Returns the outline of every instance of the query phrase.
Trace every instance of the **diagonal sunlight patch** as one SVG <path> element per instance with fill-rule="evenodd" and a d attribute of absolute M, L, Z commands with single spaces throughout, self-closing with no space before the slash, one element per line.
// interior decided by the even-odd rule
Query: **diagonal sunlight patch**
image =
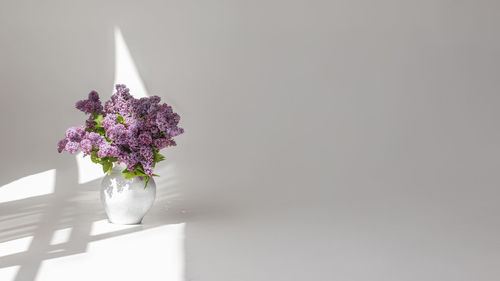
<path fill-rule="evenodd" d="M 53 232 L 53 234 L 51 240 L 50 245 L 54 245 L 61 244 L 65 243 L 69 241 L 72 229 L 73 228 L 69 227 L 67 228 L 59 229 Z"/>
<path fill-rule="evenodd" d="M 76 156 L 76 160 L 78 169 L 78 183 L 81 184 L 89 182 L 100 178 L 103 177 L 104 173 L 101 165 L 96 164 L 91 161 L 89 156 L 85 157 L 83 156 L 83 152 L 79 152 Z"/>
<path fill-rule="evenodd" d="M 139 280 L 158 281 L 166 280 L 173 281 L 185 281 L 184 247 L 185 223 L 179 223 L 160 226 L 158 227 L 116 236 L 110 236 L 106 238 L 100 238 L 89 243 L 85 253 L 66 256 L 50 259 L 43 261 L 37 280 L 70 280 L 74 281 L 105 280 L 135 281 Z M 123 226 L 109 225 L 110 228 L 116 227 L 123 230 Z M 101 227 L 105 225 L 98 223 Z M 95 232 L 100 233 L 102 229 Z"/>
<path fill-rule="evenodd" d="M 27 251 L 32 240 L 33 240 L 33 236 L 29 236 L 27 237 L 26 237 L 15 239 L 1 243 L 0 244 L 0 257 L 1 257 L 17 253 L 19 253 Z"/>
<path fill-rule="evenodd" d="M 43 172 L 24 177 L 7 184 L 0 187 L 0 203 L 23 199 L 31 197 L 39 196 L 49 194 L 54 192 L 54 188 L 56 171 L 55 169 L 51 169 Z"/>
<path fill-rule="evenodd" d="M 114 30 L 115 52 L 115 74 L 114 85 L 119 84 L 125 84 L 130 90 L 134 97 L 139 98 L 148 96 L 146 89 L 137 69 L 128 47 L 119 28 L 115 26 Z M 80 152 L 76 155 L 76 159 L 78 168 L 78 183 L 81 184 L 86 183 L 101 178 L 103 174 L 101 166 L 91 162 L 87 157 L 84 157 L 82 152 Z"/>
<path fill-rule="evenodd" d="M 102 220 L 96 221 L 92 223 L 90 235 L 94 236 L 111 233 L 122 230 L 137 228 L 141 228 L 141 225 L 120 225 L 109 223 L 108 219 L 104 219 Z"/>
<path fill-rule="evenodd" d="M 0 268 L 0 280 L 4 280 L 8 281 L 10 280 L 14 280 L 20 267 L 21 266 L 17 265 L 15 266 L 8 267 L 2 268 Z"/>
<path fill-rule="evenodd" d="M 119 28 L 115 26 L 114 30 L 115 48 L 115 79 L 114 84 L 125 84 L 130 90 L 134 97 L 139 98 L 148 96 L 146 89 L 137 69 L 128 47 Z"/>

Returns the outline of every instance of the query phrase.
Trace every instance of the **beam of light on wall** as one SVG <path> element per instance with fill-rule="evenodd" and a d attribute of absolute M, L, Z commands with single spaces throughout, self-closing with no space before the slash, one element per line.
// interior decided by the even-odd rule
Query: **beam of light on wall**
<path fill-rule="evenodd" d="M 78 183 L 81 184 L 89 182 L 100 178 L 103 177 L 104 173 L 103 174 L 102 166 L 99 164 L 94 163 L 91 161 L 89 156 L 83 158 L 83 154 L 84 153 L 80 152 L 76 155 L 76 159 L 78 170 Z"/>
<path fill-rule="evenodd" d="M 51 169 L 43 172 L 24 177 L 7 184 L 0 187 L 0 203 L 23 199 L 31 197 L 39 196 L 49 194 L 54 192 L 54 188 L 56 171 L 55 169 Z"/>
<path fill-rule="evenodd" d="M 115 74 L 114 85 L 119 84 L 125 84 L 131 91 L 131 93 L 134 97 L 139 98 L 148 96 L 146 89 L 137 69 L 121 31 L 117 26 L 114 29 L 115 55 Z M 103 174 L 101 166 L 91 162 L 87 157 L 83 157 L 83 153 L 81 152 L 76 155 L 76 159 L 78 168 L 78 183 L 81 184 L 86 183 L 101 178 Z"/>
<path fill-rule="evenodd" d="M 148 96 L 146 89 L 137 69 L 128 47 L 125 41 L 121 31 L 118 27 L 114 27 L 115 53 L 115 77 L 114 84 L 125 84 L 130 90 L 132 95 L 137 98 L 146 97 Z"/>

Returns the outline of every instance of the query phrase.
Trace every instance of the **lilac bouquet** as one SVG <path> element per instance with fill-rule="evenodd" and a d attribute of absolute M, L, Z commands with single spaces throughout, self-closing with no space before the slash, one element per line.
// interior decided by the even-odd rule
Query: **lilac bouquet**
<path fill-rule="evenodd" d="M 116 91 L 106 103 L 102 106 L 98 93 L 94 91 L 90 92 L 87 99 L 76 102 L 76 108 L 90 115 L 83 126 L 71 127 L 67 129 L 65 138 L 58 142 L 58 152 L 66 151 L 72 154 L 80 150 L 84 153 L 84 156 L 90 155 L 91 160 L 95 163 L 101 164 L 104 172 L 110 173 L 114 163 L 123 163 L 128 167 L 121 173 L 127 178 L 140 177 L 145 179 L 145 188 L 151 176 L 158 176 L 153 173 L 156 164 L 166 158 L 158 152 L 165 147 L 177 145 L 173 138 L 181 134 L 185 131 L 178 126 L 180 116 L 172 110 L 171 106 L 165 103 L 161 104 L 158 96 L 136 99 L 129 92 L 125 85 L 116 85 Z"/>

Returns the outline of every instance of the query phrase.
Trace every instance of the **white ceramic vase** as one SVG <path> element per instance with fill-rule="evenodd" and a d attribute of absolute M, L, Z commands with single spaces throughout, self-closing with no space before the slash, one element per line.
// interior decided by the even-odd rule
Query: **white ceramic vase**
<path fill-rule="evenodd" d="M 125 167 L 122 165 L 115 165 L 110 174 L 105 175 L 101 183 L 101 201 L 104 207 L 110 222 L 116 224 L 140 224 L 143 218 L 152 206 L 154 202 L 156 194 L 156 185 L 154 179 L 150 178 L 147 186 L 145 188 L 145 181 L 135 177 L 131 179 L 127 179 L 122 175 L 122 171 Z"/>

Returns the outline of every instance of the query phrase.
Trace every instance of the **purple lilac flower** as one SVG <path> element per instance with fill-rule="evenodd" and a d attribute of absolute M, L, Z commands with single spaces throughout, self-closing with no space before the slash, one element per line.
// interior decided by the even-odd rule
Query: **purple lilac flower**
<path fill-rule="evenodd" d="M 152 148 L 149 146 L 141 146 L 139 150 L 140 154 L 145 160 L 149 161 L 153 161 L 153 158 L 154 156 Z"/>
<path fill-rule="evenodd" d="M 91 132 L 86 135 L 86 137 L 89 141 L 90 140 L 93 145 L 97 147 L 103 142 L 105 141 L 103 136 L 99 135 L 100 134 L 93 132 Z"/>
<path fill-rule="evenodd" d="M 97 153 L 98 157 L 102 158 L 105 157 L 117 157 L 119 153 L 119 151 L 117 147 L 112 145 L 111 144 L 107 142 L 103 142 L 99 147 L 99 149 Z"/>
<path fill-rule="evenodd" d="M 85 120 L 86 128 L 90 130 L 94 130 L 95 126 L 94 118 L 93 115 L 90 115 L 88 119 L 86 121 Z"/>
<path fill-rule="evenodd" d="M 92 142 L 88 139 L 83 139 L 80 143 L 80 147 L 81 149 L 86 155 L 91 153 L 92 147 Z"/>
<path fill-rule="evenodd" d="M 148 145 L 151 144 L 152 140 L 152 136 L 146 132 L 142 132 L 138 137 L 140 143 L 144 145 Z"/>
<path fill-rule="evenodd" d="M 120 150 L 117 146 L 113 145 L 111 145 L 108 151 L 108 156 L 111 157 L 115 157 L 115 158 L 119 156 L 120 152 Z"/>
<path fill-rule="evenodd" d="M 112 126 L 108 127 L 107 132 L 107 137 L 110 139 L 114 140 L 118 140 L 124 136 L 126 135 L 126 131 L 124 125 L 118 123 Z"/>
<path fill-rule="evenodd" d="M 150 133 L 155 136 L 159 134 L 160 131 L 159 130 L 157 126 L 150 128 Z"/>
<path fill-rule="evenodd" d="M 130 138 L 132 139 L 128 139 L 128 143 L 127 144 L 130 149 L 130 150 L 134 151 L 138 151 L 139 149 L 139 144 L 140 146 L 138 139 L 136 138 Z"/>
<path fill-rule="evenodd" d="M 65 149 L 63 149 L 67 151 L 71 154 L 72 154 L 76 153 L 79 149 L 79 143 L 77 142 L 68 141 L 65 146 Z"/>
<path fill-rule="evenodd" d="M 99 147 L 98 153 L 98 157 L 103 158 L 108 156 L 110 148 L 111 150 L 111 145 L 109 143 L 105 142 L 103 142 Z"/>
<path fill-rule="evenodd" d="M 166 137 L 169 139 L 179 135 L 183 133 L 185 131 L 182 128 L 174 127 L 170 128 L 168 128 L 165 132 Z"/>
<path fill-rule="evenodd" d="M 81 100 L 76 103 L 75 106 L 77 109 L 87 114 L 102 114 L 103 112 L 103 108 L 101 103 L 99 97 L 98 93 L 95 91 L 93 91 L 89 93 L 88 98 L 87 100 Z"/>
<path fill-rule="evenodd" d="M 69 141 L 76 142 L 80 142 L 82 138 L 85 133 L 85 131 L 82 126 L 77 126 L 79 127 L 71 127 L 67 129 L 66 133 L 66 137 Z"/>
<path fill-rule="evenodd" d="M 88 94 L 88 100 L 83 100 L 76 103 L 76 108 L 90 115 L 85 126 L 72 127 L 67 130 L 66 137 L 58 143 L 58 152 L 65 150 L 73 154 L 80 149 L 86 154 L 96 151 L 99 158 L 109 157 L 116 157 L 119 163 L 126 163 L 128 171 L 133 172 L 141 165 L 147 175 L 152 176 L 155 163 L 155 151 L 171 146 L 177 145 L 173 138 L 183 133 L 183 129 L 177 126 L 181 117 L 166 104 L 161 104 L 158 96 L 137 99 L 133 98 L 128 89 L 125 85 L 116 85 L 116 91 L 103 107 L 99 99 L 99 95 L 94 91 Z M 104 118 L 101 124 L 102 128 L 97 128 L 93 118 L 101 114 Z"/>
<path fill-rule="evenodd" d="M 138 152 L 130 152 L 130 153 L 123 155 L 122 156 L 123 161 L 127 166 L 127 170 L 131 171 L 129 172 L 134 172 L 135 170 L 134 166 L 138 164 L 139 163 L 141 158 Z"/>
<path fill-rule="evenodd" d="M 66 138 L 61 140 L 58 143 L 58 152 L 60 153 L 64 150 L 66 145 L 68 142 L 68 141 Z"/>
<path fill-rule="evenodd" d="M 141 164 L 143 167 L 144 172 L 149 176 L 152 177 L 153 175 L 154 168 L 153 165 L 153 161 L 142 160 L 141 163 Z"/>
<path fill-rule="evenodd" d="M 174 140 L 170 139 L 163 138 L 159 138 L 154 140 L 154 146 L 158 148 L 158 149 L 162 149 L 167 147 L 170 146 L 176 146 L 176 142 Z"/>
<path fill-rule="evenodd" d="M 135 99 L 130 95 L 128 87 L 127 89 L 125 85 L 118 85 L 115 87 L 117 91 L 116 93 L 112 95 L 110 100 L 105 103 L 105 112 L 108 113 L 115 113 L 115 114 L 119 113 L 123 116 L 125 115 L 129 115 L 129 110 L 131 106 L 131 102 Z"/>

